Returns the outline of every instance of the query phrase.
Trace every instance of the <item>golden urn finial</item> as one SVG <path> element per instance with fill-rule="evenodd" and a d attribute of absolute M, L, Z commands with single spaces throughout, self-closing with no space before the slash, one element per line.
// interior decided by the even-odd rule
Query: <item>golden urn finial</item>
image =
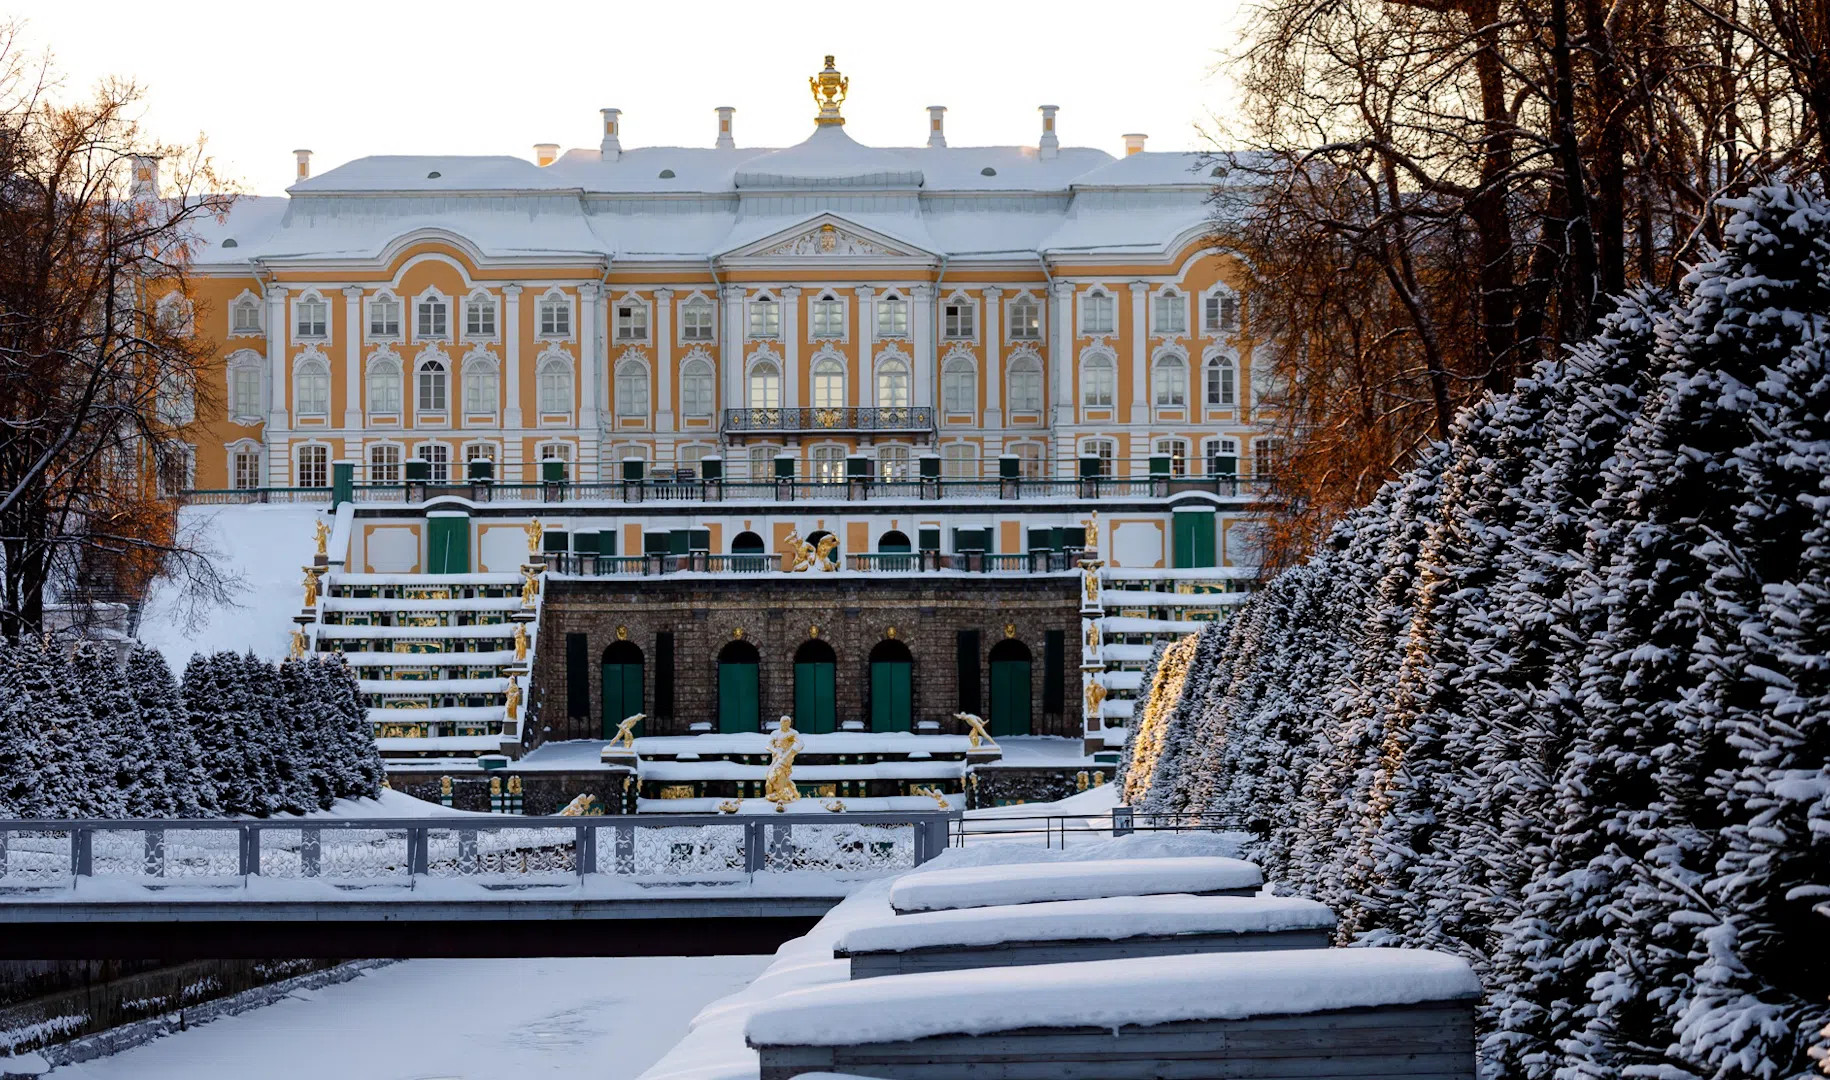
<path fill-rule="evenodd" d="M 839 110 L 847 95 L 849 79 L 841 75 L 835 66 L 833 55 L 826 55 L 824 69 L 817 75 L 810 78 L 810 87 L 819 110 L 816 120 L 816 126 L 843 125 L 845 121 Z"/>

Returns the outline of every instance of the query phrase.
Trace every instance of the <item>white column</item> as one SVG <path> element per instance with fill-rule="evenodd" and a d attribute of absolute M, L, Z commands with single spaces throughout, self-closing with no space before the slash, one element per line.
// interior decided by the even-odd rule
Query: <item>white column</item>
<path fill-rule="evenodd" d="M 348 286 L 343 291 L 345 302 L 345 320 L 346 368 L 345 372 L 346 396 L 343 425 L 347 432 L 358 433 L 362 426 L 360 388 L 361 384 L 360 351 L 362 337 L 361 304 L 363 289 L 358 286 Z"/>
<path fill-rule="evenodd" d="M 1003 425 L 1001 402 L 1001 355 L 1002 339 L 1000 322 L 1001 308 L 1001 290 L 995 287 L 987 287 L 981 291 L 984 298 L 984 316 L 983 320 L 984 352 L 985 407 L 983 425 L 987 429 L 1001 429 Z"/>
<path fill-rule="evenodd" d="M 503 376 L 506 392 L 503 425 L 511 433 L 523 426 L 521 399 L 523 374 L 520 361 L 522 331 L 519 302 L 523 287 L 514 283 L 502 287 L 504 298 L 503 344 Z M 510 445 L 518 445 L 519 439 L 512 433 L 506 436 Z"/>
<path fill-rule="evenodd" d="M 1128 421 L 1133 424 L 1149 424 L 1151 403 L 1149 381 L 1148 334 L 1147 311 L 1149 283 L 1140 281 L 1130 282 L 1132 331 L 1129 362 L 1131 374 L 1131 404 Z"/>
<path fill-rule="evenodd" d="M 802 290 L 793 286 L 781 289 L 782 305 L 781 321 L 783 353 L 783 407 L 794 408 L 803 406 L 799 390 L 798 369 L 799 335 L 798 303 Z"/>
<path fill-rule="evenodd" d="M 859 408 L 874 408 L 874 350 L 876 318 L 874 289 L 867 286 L 855 289 L 856 303 L 856 336 L 859 361 L 857 382 L 852 399 Z"/>
<path fill-rule="evenodd" d="M 268 419 L 262 434 L 265 444 L 269 486 L 287 486 L 290 463 L 286 446 L 288 381 L 286 360 L 288 333 L 287 287 L 275 284 L 266 286 L 267 314 L 268 395 L 269 399 Z"/>
<path fill-rule="evenodd" d="M 599 350 L 598 317 L 602 290 L 600 285 L 594 282 L 580 285 L 578 331 L 581 361 L 580 428 L 578 475 L 580 479 L 596 479 L 599 436 L 599 407 L 605 396 L 601 386 L 603 382 L 603 361 Z"/>
<path fill-rule="evenodd" d="M 1054 428 L 1063 428 L 1074 422 L 1075 378 L 1076 361 L 1074 355 L 1074 308 L 1075 288 L 1071 282 L 1057 281 L 1053 285 L 1052 308 L 1054 325 L 1049 346 L 1049 359 L 1052 376 L 1051 383 L 1050 404 Z M 1071 452 L 1063 456 L 1071 457 Z"/>
<path fill-rule="evenodd" d="M 656 428 L 657 432 L 672 431 L 674 427 L 673 392 L 675 377 L 673 354 L 672 311 L 673 291 L 668 289 L 658 289 L 654 294 L 654 308 L 653 329 L 655 336 L 655 353 L 654 378 L 656 386 Z"/>
<path fill-rule="evenodd" d="M 934 404 L 935 340 L 934 311 L 934 286 L 927 284 L 918 284 L 911 288 L 911 314 L 910 318 L 913 353 L 913 370 L 912 405 L 916 407 L 930 407 Z"/>
<path fill-rule="evenodd" d="M 721 409 L 737 409 L 745 406 L 742 390 L 744 355 L 744 316 L 745 288 L 739 285 L 725 285 L 722 291 L 724 323 L 722 339 L 720 343 L 720 364 L 723 374 L 723 399 L 719 404 Z"/>

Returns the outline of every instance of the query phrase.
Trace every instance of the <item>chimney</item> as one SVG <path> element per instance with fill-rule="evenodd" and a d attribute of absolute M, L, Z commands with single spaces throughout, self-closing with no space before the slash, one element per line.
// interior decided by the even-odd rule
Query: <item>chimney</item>
<path fill-rule="evenodd" d="M 944 116 L 947 110 L 946 106 L 928 106 L 930 132 L 927 145 L 931 148 L 943 148 L 947 145 L 944 132 Z"/>
<path fill-rule="evenodd" d="M 131 156 L 130 163 L 132 169 L 130 191 L 132 200 L 138 202 L 156 200 L 159 196 L 160 168 L 161 157 L 157 155 L 141 154 Z"/>
<path fill-rule="evenodd" d="M 715 109 L 718 116 L 717 137 L 714 148 L 721 149 L 735 149 L 732 121 L 735 109 L 729 106 L 722 106 Z"/>
<path fill-rule="evenodd" d="M 619 139 L 620 129 L 620 108 L 605 108 L 600 110 L 603 118 L 603 136 L 600 148 L 600 154 L 603 160 L 614 161 L 618 159 L 622 150 Z"/>
<path fill-rule="evenodd" d="M 1054 105 L 1042 105 L 1037 108 L 1042 115 L 1042 130 L 1038 146 L 1038 156 L 1043 159 L 1052 159 L 1058 156 L 1059 143 L 1056 133 L 1056 114 L 1059 107 Z"/>
<path fill-rule="evenodd" d="M 1144 151 L 1148 135 L 1135 133 L 1124 135 L 1125 155 L 1127 157 Z"/>
<path fill-rule="evenodd" d="M 309 178 L 311 174 L 310 170 L 312 151 L 308 149 L 299 149 L 294 151 L 296 166 L 295 182 Z"/>
<path fill-rule="evenodd" d="M 543 167 L 548 166 L 556 160 L 559 150 L 559 144 L 548 142 L 534 144 L 534 150 L 536 165 Z"/>

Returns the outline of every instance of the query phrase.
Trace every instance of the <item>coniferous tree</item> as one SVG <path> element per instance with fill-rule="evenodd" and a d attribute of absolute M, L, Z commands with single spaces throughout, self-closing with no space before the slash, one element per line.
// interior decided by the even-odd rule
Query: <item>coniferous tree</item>
<path fill-rule="evenodd" d="M 146 808 L 145 816 L 184 818 L 204 817 L 212 814 L 217 798 L 204 765 L 201 747 L 194 732 L 177 685 L 163 656 L 156 650 L 137 642 L 129 653 L 126 672 L 139 721 L 156 756 L 163 781 L 161 792 Z"/>

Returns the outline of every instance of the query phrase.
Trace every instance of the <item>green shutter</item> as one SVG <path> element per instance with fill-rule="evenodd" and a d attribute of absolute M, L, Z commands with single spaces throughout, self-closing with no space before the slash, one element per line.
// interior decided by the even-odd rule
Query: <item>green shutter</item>
<path fill-rule="evenodd" d="M 602 665 L 602 721 L 603 737 L 607 739 L 613 736 L 624 718 L 644 711 L 644 665 L 637 663 L 606 663 Z M 636 735 L 642 734 L 642 725 L 637 725 Z"/>
<path fill-rule="evenodd" d="M 1031 663 L 1026 660 L 997 660 L 990 663 L 991 685 L 991 713 L 989 729 L 993 737 L 1030 735 L 1031 731 Z"/>
<path fill-rule="evenodd" d="M 796 729 L 809 733 L 828 733 L 836 731 L 836 703 L 835 664 L 825 661 L 794 663 L 794 721 Z"/>
<path fill-rule="evenodd" d="M 912 707 L 911 664 L 903 660 L 871 662 L 871 730 L 879 732 L 912 730 Z"/>
<path fill-rule="evenodd" d="M 743 662 L 726 662 L 718 664 L 719 718 L 719 731 L 724 733 L 755 732 L 760 729 L 759 698 L 759 669 L 757 663 Z"/>

